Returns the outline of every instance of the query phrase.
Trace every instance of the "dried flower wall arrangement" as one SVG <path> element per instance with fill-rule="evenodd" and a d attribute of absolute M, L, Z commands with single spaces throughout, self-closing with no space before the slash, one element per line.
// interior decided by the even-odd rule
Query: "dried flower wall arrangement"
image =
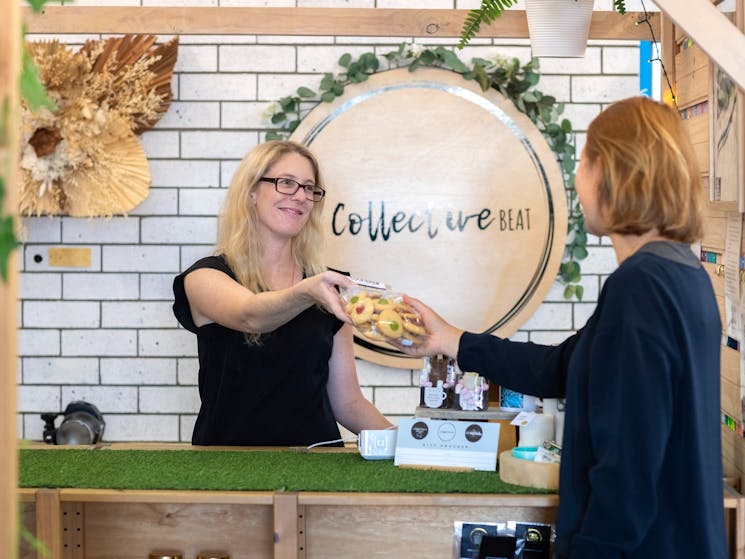
<path fill-rule="evenodd" d="M 34 111 L 22 106 L 22 136 L 20 214 L 27 215 L 109 216 L 127 213 L 147 197 L 150 179 L 147 159 L 136 135 L 151 128 L 166 111 L 172 98 L 171 79 L 177 56 L 178 37 L 154 48 L 156 37 L 151 35 L 130 35 L 123 37 L 87 42 L 76 52 L 55 40 L 28 43 L 29 53 L 37 64 L 41 80 L 56 105 L 54 110 L 44 108 Z"/>

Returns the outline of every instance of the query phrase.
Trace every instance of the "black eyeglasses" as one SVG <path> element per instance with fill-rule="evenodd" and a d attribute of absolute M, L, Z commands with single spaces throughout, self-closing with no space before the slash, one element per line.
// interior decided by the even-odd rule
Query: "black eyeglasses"
<path fill-rule="evenodd" d="M 301 188 L 303 188 L 306 196 L 306 199 L 310 201 L 317 202 L 321 200 L 325 194 L 325 190 L 319 186 L 313 185 L 304 185 L 290 178 L 279 177 L 275 178 L 265 177 L 261 177 L 260 181 L 272 182 L 275 186 L 275 190 L 280 193 L 286 195 L 293 195 Z"/>

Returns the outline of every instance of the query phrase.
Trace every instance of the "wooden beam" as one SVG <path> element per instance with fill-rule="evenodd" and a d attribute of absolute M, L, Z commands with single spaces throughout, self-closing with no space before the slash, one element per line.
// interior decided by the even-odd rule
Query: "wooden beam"
<path fill-rule="evenodd" d="M 665 15 L 671 18 L 676 25 L 683 29 L 690 38 L 718 65 L 722 68 L 741 89 L 745 89 L 745 35 L 707 0 L 655 0 L 656 4 Z"/>
<path fill-rule="evenodd" d="M 62 559 L 62 520 L 59 489 L 41 489 L 37 492 L 36 499 L 36 538 L 41 541 L 49 552 L 44 559 Z"/>
<path fill-rule="evenodd" d="M 425 9 L 339 8 L 260 8 L 238 7 L 96 7 L 68 5 L 46 7 L 40 15 L 26 10 L 25 18 L 29 32 L 58 34 L 75 33 L 102 33 L 111 34 L 144 33 L 158 34 L 259 35 L 368 36 L 399 37 L 459 37 L 468 10 Z M 636 23 L 642 19 L 641 13 L 620 14 L 606 11 L 593 13 L 590 34 L 590 39 L 613 39 L 650 40 L 648 27 Z M 479 38 L 528 38 L 528 32 L 525 11 L 510 9 L 490 25 L 482 27 Z M 659 14 L 651 14 L 651 22 L 656 34 L 659 33 Z"/>
<path fill-rule="evenodd" d="M 15 255 L 10 257 L 8 283 L 0 282 L 0 520 L 0 557 L 16 557 L 18 549 L 18 540 L 17 448 L 16 405 L 17 393 L 17 294 L 18 276 Z M 19 93 L 21 30 L 20 3 L 16 0 L 0 0 L 0 21 L 4 22 L 0 34 L 0 119 L 7 118 L 5 125 L 5 137 L 0 137 L 0 174 L 5 180 L 4 212 L 17 216 L 18 167 L 17 162 L 20 129 L 19 116 Z M 4 115 L 3 106 L 8 108 Z"/>

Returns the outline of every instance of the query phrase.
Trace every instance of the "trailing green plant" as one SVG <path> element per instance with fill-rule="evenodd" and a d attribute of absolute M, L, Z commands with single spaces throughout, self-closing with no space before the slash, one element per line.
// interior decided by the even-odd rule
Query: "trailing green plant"
<path fill-rule="evenodd" d="M 469 11 L 464 22 L 461 32 L 461 37 L 457 47 L 461 49 L 479 32 L 481 24 L 490 24 L 508 8 L 517 4 L 519 0 L 482 0 L 480 7 Z M 625 14 L 626 10 L 625 5 L 625 0 L 613 0 L 614 9 L 621 14 Z"/>
<path fill-rule="evenodd" d="M 527 115 L 542 133 L 559 161 L 567 194 L 568 214 L 568 233 L 566 249 L 559 273 L 559 278 L 565 286 L 564 298 L 582 300 L 581 269 L 580 261 L 587 257 L 587 236 L 584 219 L 574 187 L 576 156 L 571 121 L 561 117 L 565 106 L 553 97 L 535 89 L 540 79 L 538 58 L 522 65 L 517 58 L 509 59 L 498 57 L 492 60 L 474 58 L 469 66 L 453 52 L 443 47 L 427 48 L 405 43 L 395 50 L 382 55 L 392 67 L 406 67 L 412 72 L 421 67 L 434 67 L 446 69 L 460 74 L 465 80 L 475 80 L 484 91 L 494 88 L 511 100 L 520 111 Z M 364 53 L 355 61 L 350 54 L 344 53 L 338 63 L 345 70 L 337 74 L 325 73 L 319 85 L 319 93 L 305 86 L 271 104 L 264 115 L 277 127 L 266 134 L 266 140 L 287 139 L 306 115 L 318 102 L 331 102 L 343 94 L 346 85 L 363 82 L 379 68 L 378 58 L 372 53 Z"/>
<path fill-rule="evenodd" d="M 19 243 L 16 237 L 15 221 L 12 214 L 5 214 L 4 203 L 7 184 L 7 178 L 11 165 L 17 165 L 13 153 L 5 149 L 9 141 L 8 123 L 12 122 L 11 117 L 9 100 L 4 97 L 0 111 L 0 153 L 5 154 L 5 160 L 0 160 L 0 277 L 4 283 L 8 281 L 8 262 L 11 254 L 17 247 Z M 54 108 L 54 103 L 48 96 L 43 85 L 40 81 L 38 71 L 32 59 L 24 47 L 22 51 L 22 60 L 20 80 L 20 94 L 25 103 L 33 110 L 37 110 L 43 107 Z M 29 4 L 35 12 L 40 12 L 46 0 L 29 0 Z"/>

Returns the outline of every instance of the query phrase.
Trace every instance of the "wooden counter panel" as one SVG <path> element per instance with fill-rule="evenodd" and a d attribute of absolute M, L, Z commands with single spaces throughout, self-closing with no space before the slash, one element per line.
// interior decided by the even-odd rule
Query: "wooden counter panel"
<path fill-rule="evenodd" d="M 193 558 L 202 550 L 223 550 L 230 554 L 231 559 L 260 559 L 273 557 L 273 506 L 251 506 L 201 503 L 197 504 L 175 503 L 135 503 L 89 502 L 84 505 L 85 559 L 145 559 L 150 551 L 168 549 L 182 551 L 185 558 Z"/>
<path fill-rule="evenodd" d="M 550 508 L 455 506 L 359 506 L 353 509 L 348 506 L 317 506 L 305 506 L 306 559 L 327 559 L 331 557 L 358 557 L 373 556 L 377 558 L 399 559 L 404 556 L 408 559 L 413 559 L 452 556 L 454 521 L 478 522 L 529 521 L 547 523 L 555 523 L 556 508 Z"/>

